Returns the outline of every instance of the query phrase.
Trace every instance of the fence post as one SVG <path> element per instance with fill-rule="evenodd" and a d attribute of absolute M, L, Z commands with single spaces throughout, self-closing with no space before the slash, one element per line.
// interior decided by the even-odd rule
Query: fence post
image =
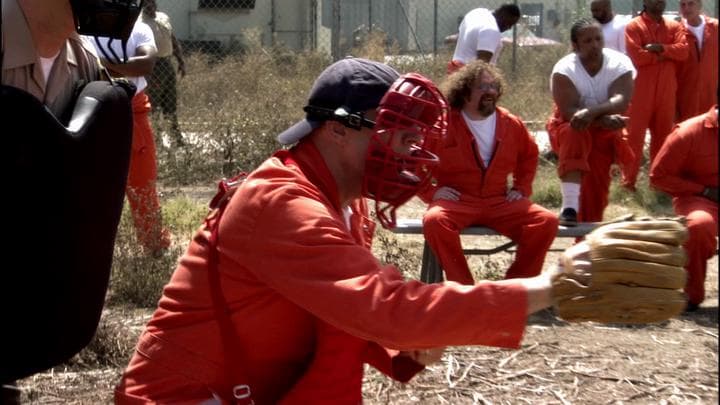
<path fill-rule="evenodd" d="M 516 69 L 517 47 L 517 40 L 518 42 L 517 33 L 517 24 L 512 28 L 513 32 L 512 61 L 512 74 L 514 75 L 516 73 Z M 514 5 L 517 6 L 518 4 L 517 0 L 514 0 Z M 521 11 L 521 19 L 522 17 L 522 9 Z"/>
<path fill-rule="evenodd" d="M 310 15 L 311 21 L 311 36 L 310 45 L 312 51 L 317 51 L 318 29 L 318 0 L 311 0 L 311 7 L 313 11 Z"/>
<path fill-rule="evenodd" d="M 433 3 L 433 56 L 437 56 L 437 40 L 438 18 L 438 0 L 434 0 Z"/>
<path fill-rule="evenodd" d="M 270 9 L 270 23 L 271 37 L 270 39 L 271 43 L 271 47 L 275 48 L 274 47 L 276 43 L 276 5 L 275 0 L 271 0 Z"/>
<path fill-rule="evenodd" d="M 332 18 L 331 41 L 331 51 L 333 60 L 336 61 L 340 59 L 340 47 L 341 25 L 340 27 L 341 19 L 341 5 L 340 0 L 332 0 Z"/>
<path fill-rule="evenodd" d="M 368 31 L 370 34 L 373 30 L 372 15 L 372 0 L 368 0 Z"/>

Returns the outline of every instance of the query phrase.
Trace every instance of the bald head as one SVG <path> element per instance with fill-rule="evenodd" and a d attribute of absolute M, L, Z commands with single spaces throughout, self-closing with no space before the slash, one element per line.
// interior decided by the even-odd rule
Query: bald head
<path fill-rule="evenodd" d="M 593 18 L 602 24 L 606 24 L 612 20 L 614 16 L 612 9 L 612 4 L 610 0 L 592 0 L 590 6 L 590 7 Z"/>

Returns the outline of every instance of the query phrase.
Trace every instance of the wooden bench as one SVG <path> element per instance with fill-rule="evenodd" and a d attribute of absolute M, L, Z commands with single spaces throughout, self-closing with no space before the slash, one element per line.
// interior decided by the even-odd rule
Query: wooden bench
<path fill-rule="evenodd" d="M 424 243 L 421 270 L 421 280 L 426 283 L 439 282 L 443 280 L 443 273 L 438 260 L 426 241 Z M 575 238 L 584 236 L 593 230 L 599 224 L 595 223 L 579 223 L 574 227 L 559 226 L 556 238 Z M 397 234 L 403 234 L 422 235 L 422 219 L 405 219 L 401 218 L 397 220 L 397 225 L 392 231 Z M 464 249 L 463 252 L 467 255 L 488 255 L 508 250 L 516 245 L 511 241 L 492 248 L 484 249 Z M 486 236 L 503 236 L 494 230 L 483 226 L 472 226 L 464 229 L 461 233 L 463 235 Z M 549 249 L 552 251 L 559 251 L 563 249 Z"/>

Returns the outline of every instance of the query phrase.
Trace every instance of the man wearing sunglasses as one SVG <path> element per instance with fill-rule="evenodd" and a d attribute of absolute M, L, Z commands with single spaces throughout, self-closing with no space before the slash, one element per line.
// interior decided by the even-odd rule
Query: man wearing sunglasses
<path fill-rule="evenodd" d="M 496 104 L 503 92 L 504 81 L 498 68 L 483 61 L 474 61 L 448 77 L 441 86 L 451 108 L 448 135 L 439 154 L 441 160 L 436 183 L 420 195 L 430 204 L 423 220 L 423 229 L 426 240 L 438 258 L 448 280 L 472 285 L 474 280 L 464 255 L 460 239 L 460 230 L 471 225 L 483 225 L 494 229 L 517 243 L 518 247 L 514 262 L 506 272 L 505 278 L 530 277 L 540 274 L 546 253 L 553 241 L 557 231 L 558 219 L 553 213 L 529 200 L 538 160 L 538 147 L 521 120 Z M 507 183 L 512 174 L 512 184 Z"/>

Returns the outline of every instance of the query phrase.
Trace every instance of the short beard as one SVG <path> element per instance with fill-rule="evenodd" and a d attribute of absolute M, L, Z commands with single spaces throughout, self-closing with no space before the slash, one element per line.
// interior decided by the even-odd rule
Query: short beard
<path fill-rule="evenodd" d="M 496 104 L 494 101 L 491 106 L 487 106 L 481 101 L 478 106 L 477 110 L 480 115 L 485 118 L 492 114 L 495 110 Z"/>

